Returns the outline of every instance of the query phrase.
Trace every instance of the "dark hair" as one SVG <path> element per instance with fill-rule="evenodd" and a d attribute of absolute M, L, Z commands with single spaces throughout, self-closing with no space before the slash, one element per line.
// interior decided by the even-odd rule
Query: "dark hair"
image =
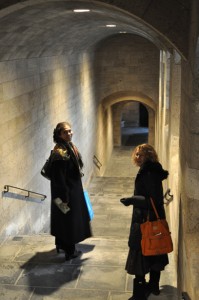
<path fill-rule="evenodd" d="M 62 141 L 62 139 L 60 137 L 61 131 L 65 128 L 63 127 L 67 126 L 71 127 L 71 124 L 68 122 L 60 122 L 60 124 L 59 122 L 53 132 L 53 141 L 56 143 L 58 143 Z"/>

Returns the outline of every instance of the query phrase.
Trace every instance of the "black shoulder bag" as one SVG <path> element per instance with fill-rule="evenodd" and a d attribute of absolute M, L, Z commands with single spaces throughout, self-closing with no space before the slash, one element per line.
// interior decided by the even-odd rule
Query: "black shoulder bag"
<path fill-rule="evenodd" d="M 51 171 L 53 159 L 53 152 L 52 149 L 49 157 L 46 161 L 42 168 L 40 173 L 41 173 L 42 176 L 49 180 L 51 180 Z"/>

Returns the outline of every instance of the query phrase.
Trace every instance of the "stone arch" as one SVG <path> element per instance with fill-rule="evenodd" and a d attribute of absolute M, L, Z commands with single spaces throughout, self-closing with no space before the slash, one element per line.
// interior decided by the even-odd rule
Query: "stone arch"
<path fill-rule="evenodd" d="M 120 91 L 122 92 L 117 92 L 110 95 L 106 97 L 102 100 L 102 104 L 105 110 L 109 109 L 109 108 L 114 106 L 115 104 L 119 104 L 118 109 L 114 110 L 112 118 L 113 122 L 112 126 L 114 127 L 113 134 L 113 140 L 114 146 L 121 146 L 121 131 L 120 120 L 121 110 L 124 105 L 128 102 L 130 101 L 134 101 L 142 103 L 146 108 L 148 112 L 149 128 L 149 132 L 148 141 L 151 145 L 155 146 L 155 117 L 157 109 L 157 105 L 156 104 L 151 98 L 144 94 L 140 92 L 130 91 Z"/>
<path fill-rule="evenodd" d="M 105 108 L 106 108 L 118 102 L 119 102 L 132 99 L 130 100 L 138 101 L 149 107 L 153 110 L 156 111 L 157 109 L 157 104 L 154 102 L 155 101 L 146 95 L 140 92 L 138 92 L 131 90 L 133 91 L 124 91 L 116 92 L 102 99 L 102 103 Z"/>

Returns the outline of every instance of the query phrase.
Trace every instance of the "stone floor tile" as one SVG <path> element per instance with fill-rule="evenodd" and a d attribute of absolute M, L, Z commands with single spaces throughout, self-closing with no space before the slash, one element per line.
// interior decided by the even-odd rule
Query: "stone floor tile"
<path fill-rule="evenodd" d="M 0 265 L 0 284 L 14 284 L 22 271 L 19 264 L 17 263 L 5 263 L 1 262 Z"/>
<path fill-rule="evenodd" d="M 34 246 L 30 245 L 24 246 L 21 250 L 16 256 L 14 260 L 14 261 L 30 263 L 39 263 L 39 262 L 43 264 L 44 263 L 61 263 L 65 262 L 64 254 L 60 255 L 58 255 L 56 251 L 55 246 L 51 244 L 47 245 L 44 244 L 43 246 L 39 244 L 40 245 L 36 244 Z"/>
<path fill-rule="evenodd" d="M 86 244 L 85 241 L 81 243 L 78 245 L 78 249 L 82 250 L 82 246 L 86 246 L 86 247 L 90 245 L 94 248 L 92 249 L 96 248 L 100 249 L 102 251 L 106 251 L 108 250 L 112 252 L 114 248 L 114 253 L 118 251 L 127 251 L 127 246 L 126 248 L 127 243 L 127 239 L 123 239 L 117 240 L 119 239 L 113 239 L 113 237 L 109 238 L 108 237 L 104 238 L 99 238 L 91 238 L 86 240 Z"/>
<path fill-rule="evenodd" d="M 0 290 L 0 299 L 3 300 L 26 300 L 30 299 L 30 297 L 34 289 L 32 288 L 22 286 L 24 287 L 22 287 L 10 285 L 4 285 L 6 286 L 1 285 Z"/>
<path fill-rule="evenodd" d="M 35 246 L 35 244 L 38 244 L 43 245 L 45 240 L 45 244 L 50 244 L 54 242 L 54 237 L 53 237 L 48 234 L 42 233 L 43 234 L 28 235 L 12 236 L 11 236 L 6 240 L 6 244 L 9 245 L 21 245 L 19 246 L 27 245 L 31 245 Z"/>
<path fill-rule="evenodd" d="M 180 300 L 179 297 L 178 297 L 175 295 L 169 294 L 171 295 L 164 295 L 160 294 L 158 297 L 158 299 L 157 298 L 157 296 L 155 295 L 150 295 L 148 298 L 148 300 L 174 300 Z"/>
<path fill-rule="evenodd" d="M 108 299 L 109 300 L 125 300 L 129 299 L 132 295 L 132 293 L 116 292 L 112 292 L 112 290 Z"/>
<path fill-rule="evenodd" d="M 89 289 L 110 290 L 124 290 L 125 286 L 125 282 L 126 274 L 123 268 L 124 267 L 117 267 L 95 266 L 84 266 L 82 272 L 78 281 L 77 288 Z"/>
<path fill-rule="evenodd" d="M 127 253 L 126 253 L 122 251 L 113 252 L 109 249 L 107 250 L 103 249 L 96 248 L 98 249 L 95 249 L 91 252 L 85 253 L 84 252 L 80 259 L 84 259 L 86 263 L 86 265 L 95 265 L 116 266 L 124 266 L 124 265 L 126 261 Z M 77 259 L 72 262 L 74 263 L 78 263 L 78 259 Z"/>
<path fill-rule="evenodd" d="M 107 291 L 91 290 L 93 289 L 88 290 L 80 289 L 70 289 L 64 290 L 66 289 L 59 290 L 51 289 L 47 288 L 47 289 L 36 288 L 34 291 L 33 295 L 30 300 L 108 300 L 108 296 L 109 292 Z"/>
<path fill-rule="evenodd" d="M 10 261 L 14 260 L 14 258 L 21 249 L 23 247 L 20 245 L 6 245 L 4 244 L 0 246 L 0 263 L 2 260 L 2 262 L 6 261 Z"/>
<path fill-rule="evenodd" d="M 111 237 L 119 238 L 119 239 L 124 237 L 124 233 L 121 227 L 111 229 L 110 226 L 105 224 L 105 225 L 98 228 L 97 227 L 93 229 L 94 234 L 100 237 L 106 237 L 104 236 Z"/>

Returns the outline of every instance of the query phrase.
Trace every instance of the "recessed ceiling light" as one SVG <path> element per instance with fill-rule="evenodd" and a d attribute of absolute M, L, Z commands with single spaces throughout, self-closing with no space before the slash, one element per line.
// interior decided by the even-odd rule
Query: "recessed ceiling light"
<path fill-rule="evenodd" d="M 73 12 L 90 12 L 90 9 L 74 9 Z"/>
<path fill-rule="evenodd" d="M 116 27 L 116 25 L 114 24 L 110 24 L 106 25 L 106 27 Z"/>
<path fill-rule="evenodd" d="M 128 32 L 125 31 L 119 31 L 119 33 L 124 34 Z"/>

